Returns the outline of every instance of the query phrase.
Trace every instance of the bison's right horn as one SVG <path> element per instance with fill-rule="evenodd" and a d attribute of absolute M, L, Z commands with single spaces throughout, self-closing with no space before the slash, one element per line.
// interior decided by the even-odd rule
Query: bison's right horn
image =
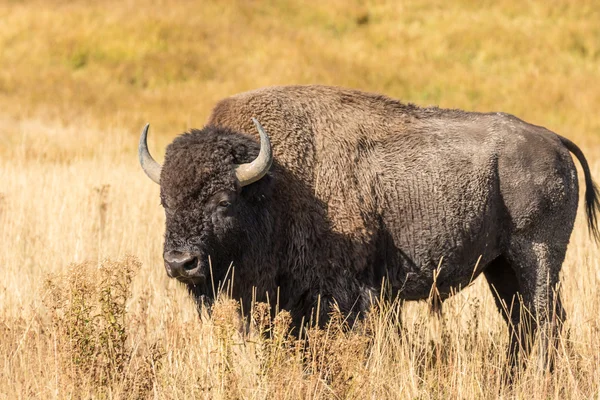
<path fill-rule="evenodd" d="M 235 174 L 241 186 L 246 186 L 259 180 L 269 171 L 273 160 L 272 151 L 269 138 L 260 124 L 254 117 L 252 119 L 260 135 L 260 151 L 256 159 L 249 163 L 236 165 L 235 170 Z"/>
<path fill-rule="evenodd" d="M 139 143 L 138 150 L 138 154 L 140 163 L 142 168 L 148 177 L 153 181 L 158 184 L 160 183 L 161 165 L 155 161 L 149 152 L 147 144 L 147 136 L 149 128 L 149 124 L 146 124 L 142 132 Z"/>

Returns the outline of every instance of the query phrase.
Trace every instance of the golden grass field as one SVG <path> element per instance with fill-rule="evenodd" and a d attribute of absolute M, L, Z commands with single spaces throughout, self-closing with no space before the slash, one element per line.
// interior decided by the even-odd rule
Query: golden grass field
<path fill-rule="evenodd" d="M 281 399 L 430 399 L 453 398 L 600 399 L 600 271 L 598 246 L 592 242 L 580 212 L 562 273 L 564 300 L 568 315 L 554 374 L 545 374 L 532 364 L 511 387 L 502 380 L 508 332 L 482 279 L 446 302 L 441 320 L 430 314 L 425 303 L 379 304 L 360 326 L 347 330 L 337 315 L 326 331 L 310 330 L 308 342 L 298 342 L 287 334 L 288 318 L 284 311 L 271 323 L 262 304 L 255 306 L 247 332 L 241 329 L 236 303 L 222 296 L 211 317 L 198 318 L 195 307 L 180 284 L 168 279 L 162 264 L 163 217 L 157 186 L 145 177 L 138 164 L 136 150 L 139 132 L 146 121 L 152 123 L 151 149 L 160 161 L 165 145 L 185 129 L 202 127 L 215 101 L 231 94 L 268 85 L 316 83 L 354 87 L 421 104 L 481 111 L 505 111 L 569 137 L 584 150 L 596 178 L 600 182 L 600 4 L 597 0 L 564 1 L 370 1 L 330 0 L 315 2 L 229 0 L 168 2 L 163 0 L 81 1 L 52 0 L 40 1 L 0 0 L 0 399 L 34 398 Z"/>

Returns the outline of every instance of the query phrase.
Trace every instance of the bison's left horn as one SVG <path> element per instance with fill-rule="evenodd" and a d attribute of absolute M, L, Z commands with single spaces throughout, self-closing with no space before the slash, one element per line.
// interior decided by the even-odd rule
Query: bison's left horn
<path fill-rule="evenodd" d="M 260 135 L 260 152 L 256 159 L 249 163 L 236 165 L 235 170 L 236 177 L 242 187 L 260 180 L 270 169 L 273 159 L 271 146 L 269 138 L 260 124 L 254 117 L 252 119 Z"/>
<path fill-rule="evenodd" d="M 160 176 L 162 168 L 160 164 L 156 162 L 150 154 L 148 149 L 147 142 L 147 136 L 149 128 L 149 124 L 146 124 L 142 132 L 139 143 L 138 150 L 138 154 L 140 163 L 142 168 L 148 177 L 153 181 L 158 184 L 160 181 Z"/>

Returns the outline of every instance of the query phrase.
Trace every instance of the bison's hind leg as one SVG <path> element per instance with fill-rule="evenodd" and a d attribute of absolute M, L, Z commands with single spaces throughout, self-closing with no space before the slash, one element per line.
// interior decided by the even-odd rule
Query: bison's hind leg
<path fill-rule="evenodd" d="M 558 276 L 567 246 L 550 246 L 520 241 L 513 249 L 511 256 L 514 261 L 505 256 L 500 256 L 491 263 L 484 272 L 498 308 L 508 325 L 510 337 L 508 356 L 510 368 L 508 377 L 512 379 L 515 370 L 524 365 L 524 361 L 531 351 L 535 338 L 539 335 L 539 366 L 544 370 L 552 370 L 562 326 L 566 316 L 558 290 Z"/>
<path fill-rule="evenodd" d="M 552 370 L 560 332 L 566 316 L 559 293 L 559 273 L 566 254 L 567 240 L 534 240 L 530 237 L 513 237 L 510 252 L 511 263 L 515 266 L 519 284 L 519 291 L 522 296 L 527 312 L 523 313 L 521 319 L 526 321 L 531 328 L 530 332 L 533 339 L 539 332 L 540 347 L 539 367 Z M 546 232 L 552 232 L 550 227 Z"/>
<path fill-rule="evenodd" d="M 566 240 L 548 240 L 548 230 L 544 230 L 544 235 L 516 235 L 512 237 L 508 253 L 495 260 L 483 271 L 496 298 L 496 303 L 508 324 L 511 337 L 509 351 L 510 365 L 514 367 L 529 354 L 536 336 L 539 340 L 538 366 L 543 370 L 552 370 L 560 333 L 566 315 L 558 292 L 559 274 L 565 256 L 567 244 Z M 536 236 L 547 240 L 534 240 Z"/>
<path fill-rule="evenodd" d="M 527 342 L 527 337 L 525 330 L 521 326 L 521 312 L 522 306 L 521 299 L 519 295 L 519 286 L 516 273 L 510 262 L 503 256 L 499 256 L 488 265 L 484 271 L 484 274 L 494 297 L 496 305 L 508 326 L 510 338 L 507 357 L 510 369 L 507 377 L 512 378 L 515 369 L 519 364 L 519 357 L 521 348 L 524 354 L 528 354 L 530 348 Z"/>

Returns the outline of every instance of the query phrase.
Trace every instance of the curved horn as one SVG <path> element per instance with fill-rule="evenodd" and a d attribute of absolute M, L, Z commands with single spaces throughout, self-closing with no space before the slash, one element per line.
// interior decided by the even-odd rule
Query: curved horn
<path fill-rule="evenodd" d="M 235 166 L 235 171 L 236 177 L 242 187 L 260 180 L 270 169 L 273 159 L 270 141 L 268 136 L 256 118 L 251 118 L 258 131 L 260 136 L 260 151 L 256 159 L 249 163 L 240 164 Z"/>
<path fill-rule="evenodd" d="M 160 183 L 161 165 L 155 161 L 149 152 L 147 144 L 147 136 L 149 128 L 149 124 L 146 124 L 142 132 L 139 143 L 138 150 L 138 154 L 140 163 L 142 168 L 148 177 L 153 181 L 158 184 Z"/>

